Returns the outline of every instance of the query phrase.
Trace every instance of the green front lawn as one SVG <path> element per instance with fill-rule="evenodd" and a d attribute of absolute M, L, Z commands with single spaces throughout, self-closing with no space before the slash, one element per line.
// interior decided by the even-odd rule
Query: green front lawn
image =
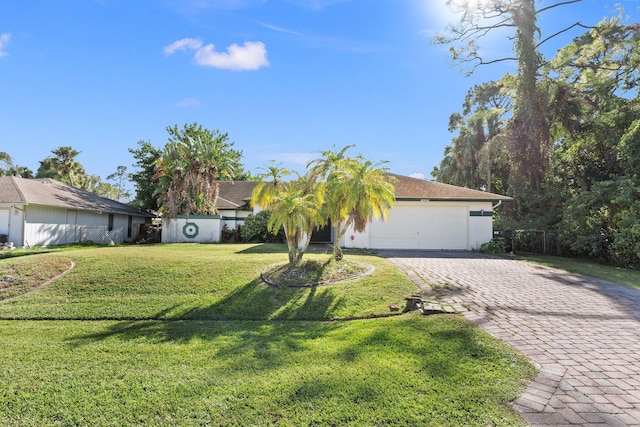
<path fill-rule="evenodd" d="M 622 268 L 604 265 L 587 259 L 567 258 L 563 257 L 534 254 L 518 254 L 519 259 L 544 265 L 554 268 L 565 270 L 570 272 L 587 276 L 610 282 L 616 283 L 630 287 L 640 289 L 640 273 L 638 270 Z"/>
<path fill-rule="evenodd" d="M 76 268 L 58 281 L 40 291 L 0 304 L 0 319 L 131 319 L 276 320 L 323 320 L 341 318 L 364 317 L 387 313 L 389 304 L 404 305 L 404 299 L 417 289 L 401 272 L 382 259 L 368 255 L 348 254 L 350 258 L 363 261 L 376 267 L 374 273 L 359 280 L 335 286 L 326 286 L 298 289 L 275 289 L 264 285 L 260 279 L 260 272 L 269 265 L 287 260 L 285 245 L 215 245 L 175 244 L 170 245 L 128 246 L 86 249 L 58 254 L 37 255 L 41 257 L 63 256 L 75 260 Z M 305 259 L 329 259 L 328 254 L 306 254 Z"/>
<path fill-rule="evenodd" d="M 444 315 L 425 317 L 415 313 L 379 318 L 417 289 L 385 259 L 365 254 L 346 254 L 377 268 L 371 276 L 348 282 L 312 288 L 282 289 L 269 287 L 258 281 L 260 271 L 267 266 L 287 259 L 282 245 L 158 245 L 87 249 L 32 256 L 71 258 L 77 267 L 58 281 L 34 292 L 0 303 L 0 378 L 0 425 L 15 426 L 70 425 L 230 425 L 522 425 L 522 421 L 507 405 L 521 393 L 536 372 L 523 357 L 458 316 Z M 310 258 L 326 259 L 328 255 L 312 254 Z M 12 260 L 1 260 L 1 269 Z"/>

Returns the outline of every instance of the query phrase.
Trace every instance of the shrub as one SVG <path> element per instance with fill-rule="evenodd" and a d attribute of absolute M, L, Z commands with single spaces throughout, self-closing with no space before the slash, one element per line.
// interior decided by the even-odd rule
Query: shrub
<path fill-rule="evenodd" d="M 271 214 L 267 211 L 262 211 L 256 214 L 252 214 L 245 218 L 244 224 L 241 230 L 241 237 L 243 242 L 284 242 L 284 237 L 283 232 L 279 231 L 277 235 L 274 235 L 268 231 L 267 224 Z"/>
<path fill-rule="evenodd" d="M 225 224 L 222 230 L 222 235 L 221 239 L 223 243 L 233 243 L 241 241 L 241 236 L 242 228 L 239 224 L 233 229 L 231 229 Z"/>
<path fill-rule="evenodd" d="M 505 253 L 505 242 L 504 238 L 500 237 L 495 237 L 491 241 L 484 243 L 480 246 L 480 252 L 490 254 L 495 254 L 497 255 Z"/>

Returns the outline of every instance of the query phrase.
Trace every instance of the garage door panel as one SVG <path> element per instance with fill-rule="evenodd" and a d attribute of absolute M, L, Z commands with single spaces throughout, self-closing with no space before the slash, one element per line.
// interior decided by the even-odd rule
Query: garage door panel
<path fill-rule="evenodd" d="M 467 249 L 467 211 L 466 207 L 430 207 L 426 209 L 426 222 L 421 224 L 424 228 L 420 228 L 420 235 L 418 245 L 420 249 Z"/>
<path fill-rule="evenodd" d="M 384 249 L 467 249 L 468 223 L 468 210 L 466 206 L 458 207 L 445 206 L 441 207 L 435 206 L 396 206 L 390 214 L 387 222 L 376 221 L 369 226 L 369 239 L 370 247 Z"/>
<path fill-rule="evenodd" d="M 399 209 L 395 208 L 390 212 L 387 223 L 381 220 L 375 221 L 369 226 L 369 243 L 371 248 L 390 249 L 417 249 L 418 231 L 416 224 L 421 219 L 419 214 L 409 209 Z"/>

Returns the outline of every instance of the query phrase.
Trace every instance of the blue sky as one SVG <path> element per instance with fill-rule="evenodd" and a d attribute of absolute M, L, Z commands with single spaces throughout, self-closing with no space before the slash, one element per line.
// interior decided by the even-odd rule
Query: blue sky
<path fill-rule="evenodd" d="M 514 70 L 514 63 L 503 63 L 479 69 L 471 78 L 448 62 L 445 47 L 430 45 L 431 37 L 457 17 L 446 11 L 445 0 L 33 0 L 4 2 L 0 16 L 0 151 L 8 152 L 18 164 L 36 171 L 40 162 L 57 146 L 69 145 L 81 152 L 78 158 L 88 172 L 104 178 L 122 164 L 132 170 L 133 159 L 127 149 L 136 147 L 139 140 L 148 140 L 158 148 L 167 142 L 166 126 L 197 122 L 205 127 L 228 133 L 236 149 L 242 150 L 245 168 L 256 174 L 273 159 L 301 173 L 307 161 L 317 157 L 318 151 L 355 144 L 352 154 L 361 153 L 371 161 L 385 161 L 393 173 L 430 177 L 452 136 L 447 130 L 449 115 L 459 110 L 469 87 Z M 547 13 L 539 24 L 547 35 L 577 20 L 590 25 L 611 14 L 616 1 L 585 0 Z M 512 51 L 505 33 L 489 37 L 483 44 L 486 54 L 507 55 Z M 631 22 L 639 21 L 639 1 L 622 1 Z M 545 54 L 551 57 L 557 44 L 546 47 Z M 564 34 L 563 45 L 579 33 Z"/>

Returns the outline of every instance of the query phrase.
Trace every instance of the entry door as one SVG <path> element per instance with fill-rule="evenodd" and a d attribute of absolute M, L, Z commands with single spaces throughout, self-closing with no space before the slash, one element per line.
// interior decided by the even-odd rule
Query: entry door
<path fill-rule="evenodd" d="M 7 235 L 9 234 L 9 227 L 10 209 L 0 209 L 0 234 L 4 234 Z"/>
<path fill-rule="evenodd" d="M 332 232 L 332 228 L 330 222 L 328 224 L 322 227 L 314 229 L 312 232 L 311 242 L 318 243 L 332 242 L 331 236 Z"/>

